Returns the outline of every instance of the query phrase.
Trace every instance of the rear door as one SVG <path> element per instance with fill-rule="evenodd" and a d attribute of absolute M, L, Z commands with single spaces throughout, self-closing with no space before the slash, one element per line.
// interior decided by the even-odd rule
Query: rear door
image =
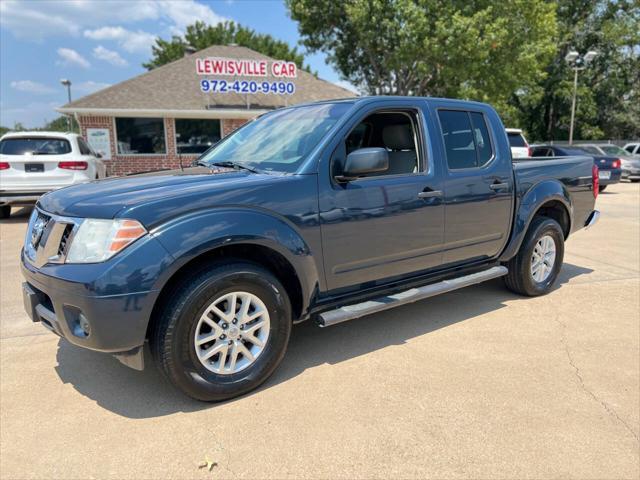
<path fill-rule="evenodd" d="M 444 180 L 445 226 L 444 263 L 450 265 L 493 257 L 500 253 L 508 240 L 511 225 L 514 187 L 513 170 L 509 148 L 501 121 L 493 110 L 478 105 L 465 109 L 444 104 L 440 106 L 436 103 L 434 112 L 440 126 L 440 142 L 446 171 Z"/>
<path fill-rule="evenodd" d="M 0 171 L 0 190 L 13 190 L 25 192 L 43 192 L 51 189 L 70 184 L 74 178 L 74 170 L 63 170 L 58 168 L 58 163 L 73 157 L 73 150 L 72 143 L 64 137 L 49 137 L 33 135 L 35 136 L 13 137 L 4 138 L 0 143 L 0 160 L 8 163 L 10 168 Z"/>

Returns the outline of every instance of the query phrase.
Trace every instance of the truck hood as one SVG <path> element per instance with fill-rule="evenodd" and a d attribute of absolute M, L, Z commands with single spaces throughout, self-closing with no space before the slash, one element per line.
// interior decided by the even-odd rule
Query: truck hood
<path fill-rule="evenodd" d="M 258 182 L 268 182 L 274 175 L 258 174 L 236 170 L 213 171 L 205 167 L 190 167 L 183 170 L 173 170 L 100 180 L 72 186 L 51 192 L 40 198 L 37 205 L 43 210 L 54 214 L 71 217 L 114 218 L 121 212 L 129 212 L 143 205 L 149 206 L 167 199 L 172 199 L 175 205 L 180 205 L 180 196 L 189 199 L 206 197 L 213 198 L 218 193 L 232 189 L 236 190 L 243 185 Z"/>

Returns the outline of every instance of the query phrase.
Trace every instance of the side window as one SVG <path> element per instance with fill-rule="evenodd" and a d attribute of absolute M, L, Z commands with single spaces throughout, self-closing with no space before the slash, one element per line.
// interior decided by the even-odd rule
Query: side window
<path fill-rule="evenodd" d="M 549 149 L 545 148 L 535 148 L 532 154 L 532 157 L 542 157 L 549 156 Z"/>
<path fill-rule="evenodd" d="M 419 171 L 421 165 L 418 144 L 419 132 L 417 128 L 417 115 L 411 111 L 393 111 L 374 112 L 362 120 L 359 124 L 354 127 L 346 138 L 342 147 L 336 150 L 333 160 L 334 164 L 332 168 L 334 172 L 340 172 L 346 160 L 346 155 L 358 149 L 375 147 L 387 149 L 390 167 L 385 171 L 374 174 L 370 176 L 412 174 Z"/>
<path fill-rule="evenodd" d="M 471 112 L 470 115 L 473 128 L 478 162 L 478 166 L 481 167 L 487 164 L 493 158 L 493 152 L 491 140 L 485 118 L 483 114 L 475 112 Z"/>
<path fill-rule="evenodd" d="M 452 170 L 477 167 L 477 163 L 475 147 L 470 119 L 468 113 L 463 111 L 439 110 L 438 114 L 440 121 L 446 153 L 448 167 Z"/>
<path fill-rule="evenodd" d="M 83 155 L 91 155 L 93 154 L 91 150 L 84 140 L 85 139 L 79 138 L 77 138 L 80 152 Z"/>

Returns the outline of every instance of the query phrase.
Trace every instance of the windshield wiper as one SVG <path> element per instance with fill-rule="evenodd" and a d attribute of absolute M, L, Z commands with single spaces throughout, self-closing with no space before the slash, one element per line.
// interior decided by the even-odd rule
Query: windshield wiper
<path fill-rule="evenodd" d="M 199 162 L 199 164 L 207 167 L 214 166 L 218 166 L 222 167 L 233 168 L 237 170 L 242 169 L 249 171 L 253 173 L 261 173 L 257 169 L 247 166 L 243 164 L 231 161 L 222 161 L 218 162 L 209 163 Z"/>

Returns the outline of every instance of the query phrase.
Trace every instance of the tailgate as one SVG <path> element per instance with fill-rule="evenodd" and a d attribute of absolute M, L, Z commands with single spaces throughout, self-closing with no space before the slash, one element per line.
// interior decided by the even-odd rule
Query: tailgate
<path fill-rule="evenodd" d="M 44 191 L 68 185 L 74 182 L 75 175 L 75 171 L 57 168 L 60 161 L 67 161 L 72 155 L 0 155 L 0 161 L 9 163 L 9 168 L 0 171 L 0 190 L 40 191 Z"/>

